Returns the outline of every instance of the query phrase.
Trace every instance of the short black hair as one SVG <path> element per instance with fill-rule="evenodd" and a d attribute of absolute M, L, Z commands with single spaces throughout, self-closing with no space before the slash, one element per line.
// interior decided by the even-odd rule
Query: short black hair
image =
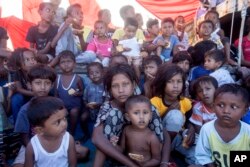
<path fill-rule="evenodd" d="M 200 31 L 200 29 L 202 25 L 202 24 L 206 24 L 207 23 L 212 25 L 212 29 L 214 30 L 215 26 L 213 22 L 210 20 L 205 20 L 201 22 L 198 26 L 198 31 Z"/>
<path fill-rule="evenodd" d="M 161 58 L 159 56 L 155 55 L 149 55 L 151 56 L 147 56 L 147 57 L 143 59 L 143 64 L 142 62 L 143 66 L 143 67 L 148 64 L 152 62 L 153 62 L 158 66 L 160 66 L 163 62 Z"/>
<path fill-rule="evenodd" d="M 215 10 L 211 10 L 207 11 L 207 12 L 204 17 L 206 20 L 207 17 L 210 13 L 213 14 L 217 15 L 217 18 L 219 18 L 219 13 Z"/>
<path fill-rule="evenodd" d="M 66 14 L 67 12 L 67 16 L 71 15 L 74 8 L 78 8 L 82 9 L 81 5 L 77 3 L 70 5 L 67 9 Z"/>
<path fill-rule="evenodd" d="M 193 65 L 196 66 L 203 64 L 204 64 L 204 57 L 206 52 L 211 50 L 213 49 L 217 49 L 217 46 L 213 41 L 209 40 L 204 40 L 200 42 L 196 43 L 192 50 L 191 55 L 193 61 Z"/>
<path fill-rule="evenodd" d="M 87 72 L 89 75 L 90 68 L 94 66 L 95 66 L 101 70 L 102 72 L 103 68 L 103 65 L 101 63 L 97 62 L 93 62 L 89 64 L 88 64 L 87 68 Z"/>
<path fill-rule="evenodd" d="M 218 87 L 218 83 L 216 79 L 214 77 L 210 76 L 203 76 L 195 80 L 192 86 L 192 89 L 196 95 L 197 93 L 198 88 L 200 88 L 200 85 L 204 83 L 211 83 L 214 87 L 216 90 Z"/>
<path fill-rule="evenodd" d="M 156 19 L 149 19 L 146 24 L 147 29 L 148 28 L 152 28 L 153 25 L 158 25 L 159 23 L 160 22 Z"/>
<path fill-rule="evenodd" d="M 134 26 L 134 27 L 138 28 L 138 23 L 136 19 L 134 18 L 129 18 L 131 17 L 127 18 L 126 18 L 125 22 L 124 27 L 130 26 Z"/>
<path fill-rule="evenodd" d="M 64 58 L 69 58 L 73 60 L 75 63 L 75 56 L 73 52 L 69 50 L 65 50 L 61 52 L 60 52 L 58 56 L 59 56 L 59 63 L 61 59 Z"/>
<path fill-rule="evenodd" d="M 29 71 L 27 75 L 28 75 L 28 81 L 31 82 L 36 79 L 48 79 L 53 83 L 54 83 L 56 78 L 56 74 L 53 68 L 50 67 L 46 65 L 40 64 L 33 66 Z"/>
<path fill-rule="evenodd" d="M 151 109 L 151 104 L 150 100 L 146 97 L 142 95 L 134 95 L 132 96 L 131 96 L 126 100 L 125 105 L 125 111 L 128 112 L 131 107 L 132 106 L 136 103 L 146 103 L 149 107 L 150 111 Z"/>
<path fill-rule="evenodd" d="M 50 2 L 43 2 L 39 4 L 39 6 L 38 10 L 42 10 L 46 7 L 45 6 L 49 5 L 52 6 L 54 5 Z"/>
<path fill-rule="evenodd" d="M 61 99 L 54 97 L 46 96 L 42 96 L 44 97 L 37 97 L 31 100 L 27 112 L 28 118 L 32 126 L 43 126 L 46 120 L 53 114 L 65 108 L 63 101 Z"/>
<path fill-rule="evenodd" d="M 212 50 L 205 53 L 205 57 L 208 57 L 213 59 L 217 62 L 221 62 L 222 64 L 223 65 L 226 61 L 226 57 L 223 51 L 216 49 L 214 50 Z"/>
<path fill-rule="evenodd" d="M 100 20 L 102 16 L 105 12 L 109 12 L 109 10 L 107 9 L 102 9 L 98 11 L 98 19 Z"/>
<path fill-rule="evenodd" d="M 180 51 L 178 52 L 173 56 L 172 63 L 177 64 L 175 63 L 181 62 L 186 60 L 189 61 L 190 66 L 192 63 L 192 58 L 190 54 L 186 51 Z"/>
<path fill-rule="evenodd" d="M 165 18 L 161 21 L 161 25 L 165 24 L 163 23 L 168 23 L 168 22 L 172 24 L 174 27 L 174 20 L 172 18 L 168 17 L 166 18 Z"/>
<path fill-rule="evenodd" d="M 241 86 L 236 84 L 232 84 L 232 83 L 230 84 L 225 84 L 221 86 L 217 89 L 215 93 L 214 98 L 215 99 L 220 95 L 226 93 L 230 93 L 235 95 L 239 95 L 243 97 L 242 98 L 243 101 L 246 105 L 247 108 L 249 105 L 249 103 L 250 99 L 249 94 L 247 90 Z"/>

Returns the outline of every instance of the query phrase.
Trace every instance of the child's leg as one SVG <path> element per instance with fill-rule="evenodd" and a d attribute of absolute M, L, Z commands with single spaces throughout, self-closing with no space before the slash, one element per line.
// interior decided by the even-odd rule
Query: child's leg
<path fill-rule="evenodd" d="M 99 167 L 104 166 L 104 163 L 106 159 L 106 155 L 98 149 L 96 149 L 95 157 L 93 165 L 93 167 Z"/>
<path fill-rule="evenodd" d="M 76 129 L 79 113 L 79 109 L 77 108 L 73 108 L 72 110 L 71 108 L 70 115 L 70 125 L 69 129 L 72 136 L 74 136 L 74 134 Z"/>
<path fill-rule="evenodd" d="M 88 123 L 89 113 L 86 109 L 82 114 L 80 120 L 81 127 L 84 134 L 85 137 L 86 135 L 85 139 L 86 137 L 90 137 L 90 136 L 88 128 Z"/>
<path fill-rule="evenodd" d="M 81 145 L 80 142 L 75 142 L 76 155 L 78 160 L 81 160 L 87 158 L 89 153 L 89 149 L 86 147 Z"/>

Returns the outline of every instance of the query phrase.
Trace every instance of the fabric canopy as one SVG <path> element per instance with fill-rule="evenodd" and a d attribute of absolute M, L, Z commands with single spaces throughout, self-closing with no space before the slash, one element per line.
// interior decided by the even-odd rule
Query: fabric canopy
<path fill-rule="evenodd" d="M 186 19 L 186 21 L 192 20 L 194 18 L 195 12 L 199 5 L 199 0 L 134 0 L 62 0 L 62 2 L 66 2 L 67 5 L 78 3 L 82 6 L 83 11 L 84 15 L 84 25 L 92 27 L 94 23 L 97 19 L 97 14 L 100 9 L 106 8 L 111 11 L 112 19 L 112 24 L 115 26 L 123 26 L 122 20 L 119 15 L 119 9 L 124 5 L 130 5 L 134 6 L 136 12 L 143 14 L 144 24 L 148 18 L 156 18 L 162 19 L 166 17 L 170 17 L 174 18 L 179 15 L 183 15 Z M 38 8 L 40 3 L 47 0 L 9 0 L 7 1 L 0 1 L 0 5 L 2 12 L 2 17 L 0 20 L 0 25 L 6 28 L 11 39 L 14 48 L 21 47 L 26 47 L 29 45 L 25 41 L 26 34 L 28 29 L 31 25 L 37 24 L 40 19 L 38 12 Z M 12 10 L 6 8 L 11 6 L 16 8 Z M 16 14 L 18 10 L 20 13 Z M 5 14 L 9 12 L 9 15 Z M 121 24 L 116 24 L 119 22 Z"/>

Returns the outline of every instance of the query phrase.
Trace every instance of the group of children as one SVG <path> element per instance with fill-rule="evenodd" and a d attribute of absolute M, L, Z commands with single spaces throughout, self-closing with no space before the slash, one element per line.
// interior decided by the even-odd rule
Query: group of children
<path fill-rule="evenodd" d="M 74 140 L 86 141 L 90 137 L 96 148 L 93 166 L 129 166 L 133 167 L 162 166 L 175 166 L 173 152 L 178 152 L 183 155 L 186 165 L 197 166 L 229 166 L 230 151 L 249 150 L 250 140 L 250 126 L 242 121 L 249 122 L 245 115 L 249 109 L 249 76 L 244 77 L 233 75 L 227 70 L 236 64 L 230 57 L 229 43 L 225 37 L 219 25 L 219 14 L 215 11 L 208 11 L 203 22 L 198 27 L 199 42 L 191 47 L 185 29 L 185 20 L 183 16 L 179 16 L 174 20 L 170 18 L 162 19 L 160 28 L 157 18 L 148 20 L 146 30 L 141 29 L 142 19 L 129 4 L 120 9 L 120 14 L 124 22 L 124 28 L 114 29 L 109 26 L 111 14 L 106 8 L 98 13 L 99 20 L 95 22 L 93 31 L 82 25 L 83 19 L 83 13 L 80 4 L 73 4 L 67 8 L 65 21 L 58 26 L 52 23 L 56 11 L 53 3 L 41 3 L 38 11 L 41 17 L 41 22 L 29 29 L 26 40 L 31 43 L 30 48 L 18 48 L 12 52 L 7 49 L 6 42 L 8 38 L 6 30 L 0 29 L 1 46 L 0 69 L 1 85 L 13 81 L 7 84 L 8 92 L 6 96 L 7 102 L 5 106 L 6 114 L 13 118 L 14 132 L 19 133 L 21 137 L 21 147 L 13 163 L 13 167 L 46 166 L 77 166 L 77 160 L 85 159 L 88 155 L 89 149 Z M 82 63 L 87 64 L 87 76 L 78 75 L 73 70 Z M 85 139 L 76 138 L 76 130 L 79 123 Z M 1 164 L 7 166 L 4 150 L 0 155 Z M 243 60 L 247 68 L 247 57 Z M 0 136 L 0 145 L 4 142 Z M 236 84 L 237 79 L 242 80 Z"/>

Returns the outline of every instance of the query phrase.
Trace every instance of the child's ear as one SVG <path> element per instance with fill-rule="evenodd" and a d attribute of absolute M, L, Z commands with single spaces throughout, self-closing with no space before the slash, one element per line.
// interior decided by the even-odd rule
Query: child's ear
<path fill-rule="evenodd" d="M 43 134 L 43 127 L 39 126 L 35 126 L 37 127 L 34 127 L 34 130 L 35 134 L 39 134 L 39 135 Z"/>
<path fill-rule="evenodd" d="M 129 119 L 128 113 L 125 113 L 125 117 L 127 121 L 130 121 L 130 117 Z"/>

